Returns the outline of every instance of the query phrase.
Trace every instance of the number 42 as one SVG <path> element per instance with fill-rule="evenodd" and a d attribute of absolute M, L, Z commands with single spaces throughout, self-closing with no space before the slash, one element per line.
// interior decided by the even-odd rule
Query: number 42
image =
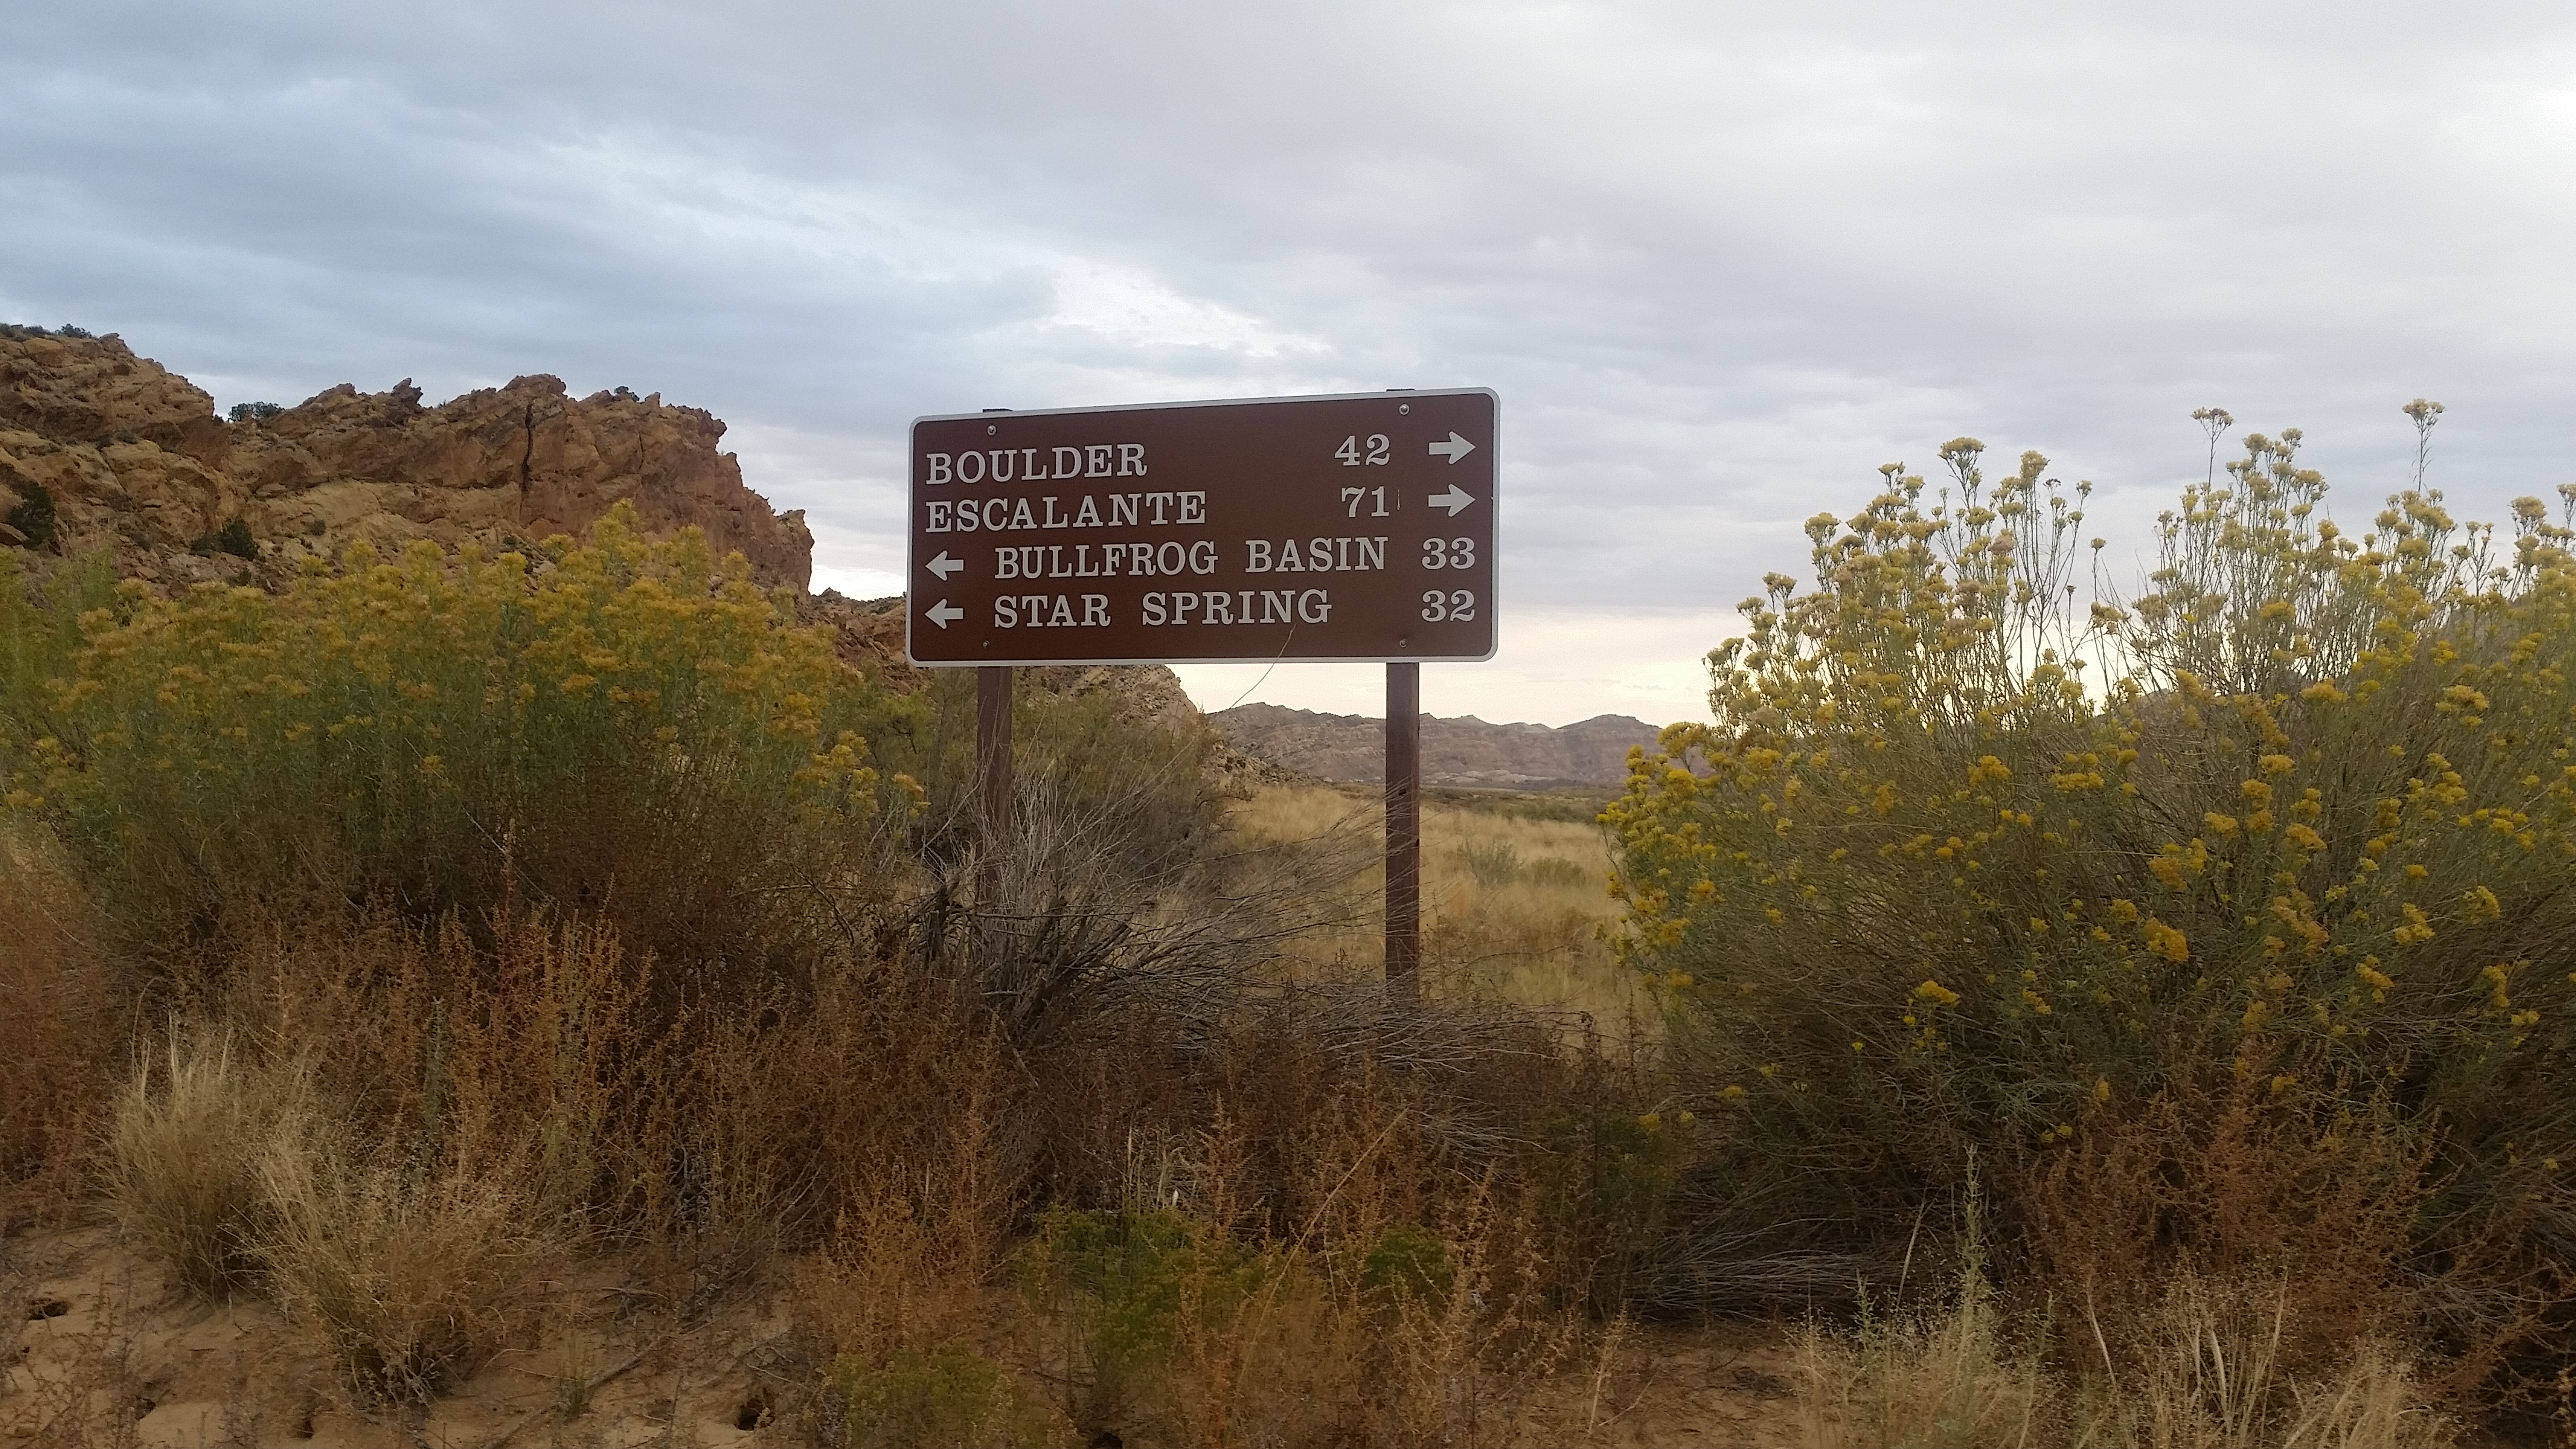
<path fill-rule="evenodd" d="M 1364 457 L 1361 442 L 1357 434 L 1347 437 L 1334 454 L 1346 467 L 1356 467 L 1364 464 L 1383 466 L 1390 462 L 1391 442 L 1387 435 L 1371 434 L 1366 441 L 1366 452 Z"/>

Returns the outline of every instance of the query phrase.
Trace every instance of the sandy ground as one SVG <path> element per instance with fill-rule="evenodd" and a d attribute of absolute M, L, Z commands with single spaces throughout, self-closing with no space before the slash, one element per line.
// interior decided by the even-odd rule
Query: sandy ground
<path fill-rule="evenodd" d="M 787 1440 L 760 1427 L 782 1384 L 774 1362 L 787 1325 L 768 1304 L 737 1303 L 676 1331 L 625 1311 L 625 1293 L 612 1283 L 567 1285 L 575 1305 L 535 1349 L 505 1352 L 421 1413 L 400 1415 L 356 1412 L 336 1390 L 330 1366 L 266 1304 L 253 1299 L 212 1307 L 175 1288 L 161 1272 L 124 1251 L 105 1227 L 26 1233 L 11 1242 L 0 1346 L 0 1445 L 48 1449 L 418 1449 L 635 1449 L 635 1445 L 724 1447 Z"/>
<path fill-rule="evenodd" d="M 700 1322 L 677 1328 L 632 1308 L 633 1295 L 613 1281 L 567 1284 L 566 1309 L 534 1348 L 505 1352 L 424 1410 L 403 1414 L 356 1410 L 335 1389 L 332 1368 L 263 1301 L 207 1306 L 119 1245 L 110 1228 L 24 1229 L 0 1246 L 0 1447 L 58 1449 L 706 1449 L 811 1442 L 774 1418 L 797 1380 L 786 1358 L 789 1326 L 778 1304 L 754 1299 L 721 1306 Z M 1531 1446 L 1596 1445 L 1608 1449 L 1794 1449 L 1798 1441 L 1789 1352 L 1781 1335 L 1742 1327 L 1689 1332 L 1658 1328 L 1624 1333 L 1612 1348 L 1536 1387 L 1518 1443 Z"/>
<path fill-rule="evenodd" d="M 1793 1390 L 1795 1365 L 1786 1333 L 1748 1325 L 1728 1325 L 1697 1331 L 1653 1327 L 1622 1335 L 1609 1355 L 1557 1376 L 1532 1397 L 1531 1418 L 1516 1442 L 1534 1449 L 1556 1446 L 1600 1446 L 1604 1449 L 1799 1449 L 1806 1442 Z"/>

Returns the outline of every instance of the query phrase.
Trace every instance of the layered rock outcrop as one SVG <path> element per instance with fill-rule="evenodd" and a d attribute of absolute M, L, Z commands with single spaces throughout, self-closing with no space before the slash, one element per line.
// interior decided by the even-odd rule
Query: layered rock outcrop
<path fill-rule="evenodd" d="M 1475 788 L 1544 789 L 1570 786 L 1617 787 L 1626 780 L 1626 754 L 1632 746 L 1654 747 L 1658 730 L 1641 719 L 1607 714 L 1559 728 L 1529 723 L 1491 724 L 1473 716 L 1449 718 L 1422 717 L 1421 760 L 1425 784 Z M 1258 703 L 1223 710 L 1209 717 L 1239 748 L 1284 770 L 1338 782 L 1380 782 L 1384 775 L 1384 721 L 1361 716 L 1327 714 Z"/>
<path fill-rule="evenodd" d="M 553 376 L 528 376 L 428 407 L 408 380 L 381 394 L 342 385 L 268 417 L 229 422 L 217 416 L 209 395 L 110 336 L 92 338 L 0 327 L 0 511 L 16 508 L 41 487 L 52 501 L 54 537 L 44 546 L 60 554 L 111 550 L 118 572 L 164 586 L 285 576 L 301 554 L 335 555 L 360 537 L 387 551 L 418 538 L 510 548 L 581 531 L 621 500 L 632 502 L 648 529 L 702 528 L 716 552 L 741 551 L 762 582 L 803 590 L 810 581 L 812 539 L 799 510 L 779 514 L 744 484 L 736 457 L 718 449 L 726 424 L 705 411 L 618 389 L 575 400 Z"/>

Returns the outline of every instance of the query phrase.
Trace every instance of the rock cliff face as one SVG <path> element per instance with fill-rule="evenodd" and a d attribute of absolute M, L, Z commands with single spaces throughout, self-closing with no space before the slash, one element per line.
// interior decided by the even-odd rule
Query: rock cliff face
<path fill-rule="evenodd" d="M 1485 788 L 1536 789 L 1574 785 L 1616 787 L 1626 780 L 1626 756 L 1630 746 L 1654 747 L 1657 728 L 1628 716 L 1604 715 L 1559 728 L 1527 723 L 1491 724 L 1475 717 L 1443 718 L 1425 715 L 1422 722 L 1422 768 L 1425 784 Z M 1383 776 L 1383 720 L 1329 714 L 1251 703 L 1208 716 L 1243 751 L 1282 769 L 1339 782 L 1379 782 Z"/>
<path fill-rule="evenodd" d="M 113 550 L 118 572 L 164 586 L 289 576 L 300 554 L 334 555 L 360 537 L 388 552 L 415 538 L 509 546 L 581 531 L 620 500 L 630 500 L 654 531 L 700 526 L 717 552 L 741 551 L 762 582 L 804 589 L 810 580 L 812 539 L 800 512 L 777 513 L 744 483 L 735 456 L 717 450 L 726 424 L 706 412 L 618 390 L 575 400 L 553 376 L 524 377 L 429 407 L 408 380 L 383 393 L 364 394 L 345 384 L 267 418 L 230 423 L 216 416 L 209 395 L 110 336 L 90 338 L 0 327 L 0 513 L 18 506 L 40 485 L 54 503 L 53 553 Z"/>

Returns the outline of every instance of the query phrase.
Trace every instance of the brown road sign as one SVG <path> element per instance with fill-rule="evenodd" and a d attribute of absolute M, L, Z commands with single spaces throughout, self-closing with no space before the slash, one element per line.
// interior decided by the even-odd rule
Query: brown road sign
<path fill-rule="evenodd" d="M 918 664 L 1168 663 L 1258 660 L 1453 661 L 1490 659 L 1495 649 L 1497 395 L 1485 388 L 925 417 L 911 427 L 907 653 Z"/>

